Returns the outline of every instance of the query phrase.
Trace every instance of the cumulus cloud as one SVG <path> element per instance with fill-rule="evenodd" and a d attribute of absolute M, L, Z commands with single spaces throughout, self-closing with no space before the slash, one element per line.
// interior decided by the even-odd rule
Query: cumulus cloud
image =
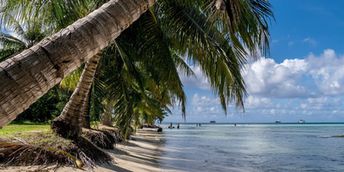
<path fill-rule="evenodd" d="M 246 83 L 248 92 L 251 95 L 273 98 L 298 98 L 317 97 L 344 94 L 344 56 L 337 55 L 333 49 L 326 49 L 321 55 L 317 56 L 313 54 L 309 54 L 306 58 L 286 59 L 283 62 L 279 63 L 270 58 L 262 58 L 257 61 L 248 64 L 244 66 L 242 73 Z M 195 87 L 200 89 L 209 90 L 210 87 L 207 79 L 199 66 L 195 65 L 190 67 L 194 71 L 195 76 L 188 77 L 184 76 L 181 77 L 184 84 L 191 87 Z"/>
<path fill-rule="evenodd" d="M 309 119 L 316 119 L 315 116 L 322 116 L 321 120 L 331 120 L 333 116 L 340 117 L 344 112 L 344 56 L 337 54 L 333 49 L 326 49 L 321 54 L 317 55 L 311 53 L 304 58 L 286 59 L 280 63 L 270 58 L 262 58 L 256 61 L 250 62 L 243 67 L 242 72 L 246 85 L 248 95 L 245 99 L 245 111 L 244 116 L 249 115 L 251 119 L 261 120 L 254 115 L 269 117 L 265 119 L 273 118 L 277 120 L 290 120 L 307 119 L 306 116 L 313 116 Z M 192 116 L 201 116 L 207 119 L 209 115 L 220 117 L 224 114 L 218 98 L 210 92 L 208 81 L 198 66 L 191 66 L 197 77 L 182 77 L 183 83 L 191 89 L 197 88 L 201 90 L 196 94 L 190 95 L 187 113 Z M 229 114 L 242 114 L 232 105 L 229 108 Z M 240 119 L 240 117 L 232 117 Z"/>
<path fill-rule="evenodd" d="M 183 84 L 187 86 L 199 88 L 205 90 L 209 90 L 210 88 L 210 86 L 208 80 L 205 75 L 202 71 L 200 66 L 196 65 L 189 66 L 193 71 L 195 75 L 193 76 L 189 76 L 181 75 L 181 79 Z"/>
<path fill-rule="evenodd" d="M 191 110 L 192 114 L 217 114 L 221 113 L 222 110 L 220 104 L 219 99 L 203 95 L 200 95 L 196 93 L 196 94 L 193 95 L 191 101 Z"/>
<path fill-rule="evenodd" d="M 343 94 L 344 92 L 344 56 L 340 56 L 336 55 L 335 51 L 331 49 L 328 49 L 324 51 L 324 53 L 319 57 L 317 57 L 312 54 L 308 57 L 309 63 L 309 64 L 313 67 L 309 69 L 309 72 L 318 88 L 324 95 L 334 95 Z"/>
<path fill-rule="evenodd" d="M 337 95 L 344 93 L 344 56 L 337 55 L 335 51 L 331 49 L 325 49 L 323 53 L 317 56 L 311 53 L 305 58 L 285 59 L 282 63 L 277 63 L 274 59 L 261 57 L 263 58 L 245 65 L 242 72 L 247 88 L 249 94 L 257 96 L 273 98 L 299 98 L 316 97 Z M 196 76 L 187 77 L 182 75 L 181 78 L 184 85 L 210 91 L 210 84 L 199 66 L 194 65 L 190 67 L 194 72 Z"/>
<path fill-rule="evenodd" d="M 249 94 L 276 98 L 297 98 L 318 97 L 330 95 L 336 95 L 344 93 L 344 57 L 336 55 L 335 51 L 331 49 L 326 49 L 319 57 L 311 54 L 304 59 L 287 59 L 280 63 L 276 63 L 273 59 L 267 58 L 262 58 L 255 62 L 246 65 L 243 71 L 243 75 L 246 83 Z"/>
<path fill-rule="evenodd" d="M 286 60 L 279 64 L 272 59 L 267 58 L 263 58 L 255 62 L 247 65 L 246 65 L 243 71 L 243 76 L 247 85 L 247 89 L 250 94 L 263 96 L 270 97 L 285 97 L 292 98 L 290 97 L 308 96 L 310 93 L 304 86 L 297 82 L 300 79 L 307 69 L 307 63 L 303 60 L 300 59 Z"/>
<path fill-rule="evenodd" d="M 272 102 L 270 98 L 254 96 L 252 96 L 251 95 L 247 97 L 245 102 L 246 102 L 245 104 L 246 108 L 252 109 L 259 108 L 259 109 L 264 108 L 268 108 L 272 106 Z"/>
<path fill-rule="evenodd" d="M 327 97 L 323 96 L 325 97 L 313 98 L 309 98 L 304 101 L 300 104 L 300 108 L 302 109 L 306 109 L 310 110 L 310 109 L 314 110 L 329 109 L 333 109 L 336 107 L 340 107 L 343 102 L 341 99 L 337 97 L 338 98 L 331 97 Z"/>

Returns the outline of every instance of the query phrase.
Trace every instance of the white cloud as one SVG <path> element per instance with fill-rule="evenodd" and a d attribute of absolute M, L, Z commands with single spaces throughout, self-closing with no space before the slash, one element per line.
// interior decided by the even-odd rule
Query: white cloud
<path fill-rule="evenodd" d="M 206 77 L 202 71 L 200 66 L 196 65 L 192 65 L 194 66 L 190 66 L 190 67 L 193 71 L 195 75 L 196 76 L 189 76 L 181 75 L 181 79 L 183 84 L 188 86 L 200 88 L 205 90 L 209 90 L 210 88 L 209 82 L 208 81 Z"/>
<path fill-rule="evenodd" d="M 322 117 L 318 119 L 331 121 L 333 119 L 344 118 L 344 56 L 338 55 L 333 49 L 326 49 L 319 55 L 310 54 L 304 58 L 286 59 L 280 63 L 270 58 L 263 58 L 245 65 L 242 72 L 246 85 L 248 95 L 245 99 L 245 114 L 241 113 L 231 105 L 228 109 L 230 115 L 226 117 L 242 120 L 247 115 L 252 119 L 257 120 L 272 119 L 285 121 L 290 120 L 296 121 L 300 119 L 316 119 L 317 115 Z M 189 88 L 193 89 L 196 87 L 202 90 L 197 94 L 193 94 L 189 99 L 190 103 L 187 112 L 190 116 L 197 116 L 197 118 L 208 119 L 211 115 L 221 118 L 224 114 L 218 98 L 211 94 L 209 84 L 206 78 L 198 66 L 191 66 L 197 77 L 182 77 L 183 83 Z M 242 116 L 237 114 L 243 114 Z"/>
<path fill-rule="evenodd" d="M 251 108 L 249 109 L 258 108 L 266 108 L 271 107 L 272 103 L 271 99 L 263 97 L 253 96 L 248 96 L 245 101 L 246 102 L 245 105 L 246 108 Z"/>
<path fill-rule="evenodd" d="M 342 105 L 344 102 L 341 98 L 337 97 L 333 97 L 323 96 L 324 97 L 314 98 L 309 98 L 305 100 L 300 104 L 300 108 L 302 109 L 313 110 L 336 110 L 343 109 Z"/>
<path fill-rule="evenodd" d="M 217 98 L 213 98 L 206 96 L 202 95 L 201 97 L 199 94 L 195 94 L 192 96 L 191 103 L 191 113 L 194 114 L 218 114 L 222 112 L 223 112 L 221 108 L 219 99 Z"/>
<path fill-rule="evenodd" d="M 334 95 L 343 94 L 344 92 L 344 57 L 336 55 L 335 51 L 331 49 L 326 49 L 320 57 L 317 57 L 312 54 L 308 57 L 309 63 L 309 64 L 313 67 L 309 69 L 310 76 L 311 75 L 315 82 L 319 90 L 325 95 Z"/>
<path fill-rule="evenodd" d="M 319 57 L 310 54 L 306 59 L 287 59 L 280 63 L 276 63 L 273 59 L 267 58 L 262 58 L 255 62 L 246 65 L 243 74 L 249 94 L 263 96 L 267 97 L 284 98 L 318 97 L 322 96 L 344 94 L 344 57 L 336 55 L 335 51 L 331 49 L 326 49 Z"/>
<path fill-rule="evenodd" d="M 298 59 L 288 60 L 288 59 L 279 64 L 272 59 L 268 58 L 263 58 L 255 62 L 247 65 L 246 65 L 243 71 L 243 76 L 245 80 L 247 87 L 248 93 L 253 95 L 257 95 L 269 97 L 291 97 L 308 96 L 310 93 L 304 86 L 297 82 L 302 76 L 307 69 L 307 64 L 304 60 Z"/>

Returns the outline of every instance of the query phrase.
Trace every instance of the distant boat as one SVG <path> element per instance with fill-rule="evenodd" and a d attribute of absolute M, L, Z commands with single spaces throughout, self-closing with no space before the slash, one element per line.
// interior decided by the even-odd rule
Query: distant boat
<path fill-rule="evenodd" d="M 282 122 L 278 120 L 274 122 L 277 124 L 280 124 Z"/>
<path fill-rule="evenodd" d="M 210 121 L 211 124 L 215 124 L 217 122 L 215 121 Z"/>
<path fill-rule="evenodd" d="M 299 124 L 303 124 L 306 123 L 304 119 L 303 121 L 302 119 L 298 121 Z"/>

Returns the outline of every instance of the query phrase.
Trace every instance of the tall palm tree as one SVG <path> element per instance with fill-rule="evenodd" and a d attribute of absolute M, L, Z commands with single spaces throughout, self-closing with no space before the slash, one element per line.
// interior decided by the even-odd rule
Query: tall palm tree
<path fill-rule="evenodd" d="M 69 92 L 73 92 L 74 95 L 78 95 L 82 97 L 87 97 L 84 99 L 77 99 L 70 97 L 70 98 L 67 103 L 69 107 L 72 106 L 78 106 L 79 108 L 74 110 L 74 114 L 76 111 L 78 115 L 79 113 L 80 119 L 80 123 L 83 128 L 87 128 L 89 129 L 91 128 L 90 123 L 90 111 L 91 106 L 90 106 L 94 91 L 92 91 L 92 86 L 93 88 L 94 84 L 93 78 L 86 78 L 89 77 L 95 77 L 96 73 L 96 66 L 92 67 L 92 68 L 87 65 L 85 65 L 85 66 L 76 70 L 69 75 L 64 78 L 59 85 L 60 88 Z M 99 59 L 97 58 L 92 58 L 85 64 L 91 63 L 96 64 L 96 62 L 98 67 L 98 65 Z M 64 106 L 63 113 L 62 115 L 61 113 L 59 118 L 61 119 L 63 114 L 67 114 L 71 112 L 66 111 L 67 106 Z M 83 78 L 83 80 L 88 80 L 88 82 L 82 82 L 81 78 Z M 82 89 L 90 88 L 88 91 Z M 86 85 L 84 85 L 80 86 L 81 82 Z M 93 75 L 89 75 L 90 73 L 94 73 Z M 79 95 L 81 94 L 86 94 L 84 95 Z M 73 101 L 73 104 L 72 103 L 71 101 Z M 70 111 L 72 110 L 71 108 Z M 67 117 L 62 117 L 65 118 Z"/>
<path fill-rule="evenodd" d="M 85 107 L 88 103 L 88 99 L 90 91 L 94 78 L 98 64 L 101 55 L 96 55 L 89 60 L 88 60 L 85 66 L 77 86 L 72 95 L 70 99 L 63 110 L 60 116 L 57 117 L 52 123 L 52 129 L 57 133 L 64 137 L 69 138 L 77 138 L 81 131 L 81 127 L 83 123 L 81 120 L 82 119 L 80 115 L 85 112 L 87 107 Z M 64 122 L 68 120 L 68 123 Z"/>
<path fill-rule="evenodd" d="M 82 17 L 92 10 L 92 6 L 97 6 L 100 2 L 86 1 L 80 0 L 65 4 L 65 1 L 45 1 L 37 0 L 32 2 L 28 1 L 23 1 L 20 3 L 12 1 L 7 2 L 2 18 L 7 27 L 13 28 L 17 33 L 11 34 L 2 34 L 4 38 L 2 42 L 6 43 L 5 51 L 2 51 L 4 58 L 12 53 L 6 50 L 19 51 L 12 46 L 18 43 L 22 44 L 21 48 L 29 48 L 37 39 L 29 39 L 26 35 L 32 35 L 31 37 L 39 34 L 40 29 L 36 29 L 37 33 L 33 34 L 29 32 L 25 32 L 21 26 L 19 20 L 15 20 L 15 18 L 21 18 L 26 23 L 25 25 L 36 28 L 41 26 L 44 21 L 46 22 L 43 24 L 51 26 L 50 30 L 53 28 L 62 28 L 67 26 L 72 22 Z M 80 130 L 80 127 L 64 125 L 63 121 L 67 121 L 70 123 L 75 125 L 81 122 L 83 126 L 89 128 L 90 126 L 86 119 L 90 116 L 86 115 L 88 107 L 89 90 L 92 84 L 96 66 L 101 56 L 97 55 L 88 61 L 84 68 L 81 79 L 71 98 L 63 110 L 61 115 L 52 122 L 52 127 L 57 133 L 62 134 L 70 131 L 74 133 Z M 49 12 L 53 13 L 51 18 L 47 21 L 45 21 L 46 15 L 38 14 L 42 11 L 50 16 Z M 74 74 L 61 83 L 68 83 L 72 78 L 76 79 Z M 19 9 L 17 16 L 12 16 L 13 11 L 9 9 Z M 78 118 L 79 114 L 83 116 L 80 122 Z M 67 13 L 68 17 L 67 19 L 63 13 Z M 39 24 L 35 24 L 35 21 L 39 21 Z M 26 17 L 28 16 L 36 16 L 34 17 Z M 77 116 L 76 120 L 73 116 Z M 16 37 L 11 36 L 16 34 Z M 13 39 L 17 37 L 19 39 Z M 66 128 L 72 128 L 69 130 Z"/>
<path fill-rule="evenodd" d="M 136 85 L 132 82 L 125 87 L 121 87 L 124 91 L 113 93 L 111 89 L 115 89 L 116 91 L 116 86 L 124 84 L 116 81 L 132 80 L 135 79 L 141 90 L 135 94 L 138 95 L 142 95 L 145 91 L 145 89 L 140 81 L 142 76 L 138 72 L 135 66 L 135 63 L 141 62 L 148 64 L 152 61 L 165 70 L 157 69 L 153 66 L 146 67 L 146 70 L 156 69 L 155 71 L 151 71 L 151 73 L 156 75 L 154 78 L 156 82 L 164 82 L 164 84 L 169 86 L 164 88 L 169 90 L 171 95 L 170 99 L 177 99 L 182 105 L 183 112 L 185 112 L 185 103 L 186 99 L 178 73 L 168 47 L 167 48 L 162 40 L 157 40 L 155 44 L 162 45 L 162 48 L 154 49 L 150 48 L 155 46 L 145 47 L 146 51 L 150 51 L 154 53 L 148 56 L 145 54 L 133 53 L 127 54 L 126 52 L 131 52 L 132 49 L 142 49 L 142 45 L 137 43 L 138 42 L 147 43 L 148 41 L 140 40 L 132 41 L 136 44 L 127 43 L 134 39 L 133 35 L 144 35 L 145 39 L 149 38 L 152 39 L 152 29 L 143 30 L 144 26 L 136 25 L 131 26 L 133 31 L 122 34 L 117 42 L 127 49 L 125 53 L 116 42 L 104 52 L 104 56 L 114 56 L 121 59 L 122 67 L 124 67 L 128 70 L 125 76 L 132 75 L 133 77 L 129 79 L 124 77 L 120 79 L 111 77 L 123 73 L 120 71 L 109 71 L 113 73 L 107 72 L 108 76 L 105 76 L 106 81 L 110 82 L 109 87 L 105 87 L 110 90 L 109 95 L 116 94 L 121 95 L 130 88 L 131 84 Z M 81 126 L 86 123 L 85 117 L 89 116 L 86 112 L 86 105 L 88 105 L 88 99 L 91 86 L 93 82 L 96 70 L 96 67 L 87 67 L 87 64 L 82 75 L 80 81 L 71 98 L 65 107 L 61 115 L 52 122 L 52 127 L 55 132 L 65 137 L 77 138 L 81 130 Z M 101 101 L 104 108 L 102 119 L 103 124 L 112 125 L 111 117 L 113 106 L 119 105 L 117 101 L 116 105 L 112 97 L 107 96 Z M 120 111 L 123 116 L 132 114 L 129 110 L 135 107 L 127 106 L 124 111 Z M 149 18 L 145 17 L 140 19 L 141 23 L 151 22 L 153 19 L 151 15 Z M 127 105 L 135 105 L 131 103 L 134 97 L 127 97 L 122 103 L 127 102 Z M 89 59 L 95 64 L 100 60 L 100 57 L 96 58 Z M 111 62 L 100 68 L 111 69 Z M 125 131 L 129 125 L 119 126 Z M 91 73 L 94 75 L 85 75 L 85 73 Z M 116 63 L 114 67 L 120 68 Z M 121 118 L 122 121 L 128 118 Z M 147 12 L 146 16 L 151 13 Z M 144 31 L 139 33 L 137 32 L 144 30 Z M 83 80 L 87 80 L 87 82 L 83 82 Z M 157 34 L 154 31 L 153 34 Z M 164 54 L 158 53 L 163 52 Z M 115 85 L 115 87 L 110 87 Z"/>
<path fill-rule="evenodd" d="M 67 7 L 64 1 L 56 1 L 43 5 L 39 8 L 35 5 L 29 4 L 32 3 L 37 4 L 39 1 L 32 2 L 28 1 L 23 1 L 22 4 L 18 4 L 18 2 L 8 1 L 4 8 L 0 13 L 1 23 L 2 28 L 0 30 L 0 44 L 3 45 L 0 49 L 0 60 L 5 59 L 23 49 L 31 47 L 35 43 L 39 41 L 45 37 L 44 35 L 48 35 L 52 30 L 65 27 L 72 22 L 85 15 L 85 11 L 87 11 L 87 8 L 76 4 Z M 46 16 L 40 15 L 42 9 L 46 9 L 42 11 L 47 11 L 46 6 L 54 12 L 56 17 L 52 17 L 48 22 L 44 20 Z M 64 17 L 55 13 L 61 10 L 67 13 L 68 17 L 67 19 Z M 64 83 L 68 82 L 74 75 L 70 76 L 72 77 L 67 77 L 66 81 L 62 82 Z M 48 30 L 45 26 L 44 30 L 42 25 L 46 26 L 46 25 L 50 26 Z M 52 22 L 56 22 L 58 24 L 53 25 Z M 10 10 L 14 8 L 21 10 Z M 82 11 L 79 10 L 85 8 L 86 10 Z M 89 67 L 84 69 L 93 69 Z M 87 110 L 86 106 L 85 108 L 80 108 Z M 30 10 L 30 13 L 25 12 Z M 90 72 L 83 72 L 87 74 Z"/>
<path fill-rule="evenodd" d="M 128 67 L 128 61 L 131 65 L 131 72 L 120 66 L 115 67 L 121 75 L 114 75 L 108 79 L 116 81 L 109 85 L 115 90 L 113 94 L 114 104 L 115 124 L 120 127 L 123 135 L 126 136 L 130 133 L 131 127 L 136 125 L 140 122 L 140 118 L 144 115 L 154 118 L 161 117 L 162 119 L 168 110 L 168 106 L 172 106 L 175 101 L 181 103 L 183 114 L 185 111 L 185 103 L 186 97 L 178 74 L 177 67 L 182 67 L 187 71 L 191 71 L 188 66 L 181 63 L 182 59 L 174 56 L 169 46 L 168 40 L 163 38 L 165 37 L 159 27 L 159 25 L 155 19 L 155 15 L 150 11 L 141 16 L 142 17 L 129 28 L 116 40 L 120 59 L 123 59 L 124 64 Z M 126 79 L 139 74 L 139 80 L 131 79 Z M 136 48 L 139 51 L 131 51 Z"/>
<path fill-rule="evenodd" d="M 163 15 L 158 15 L 158 19 L 165 23 L 163 29 L 173 37 L 179 36 L 175 39 L 171 40 L 179 50 L 179 54 L 187 53 L 200 64 L 202 68 L 210 79 L 211 84 L 219 95 L 223 106 L 234 99 L 238 105 L 242 105 L 242 98 L 244 94 L 244 85 L 240 73 L 240 66 L 244 63 L 247 47 L 250 52 L 255 52 L 256 48 L 265 50 L 267 31 L 266 16 L 270 15 L 269 4 L 264 0 L 224 0 L 225 12 L 213 9 L 217 7 L 213 0 L 187 1 L 178 0 L 176 1 L 158 1 L 156 12 L 164 11 Z M 35 45 L 10 59 L 0 63 L 0 79 L 4 82 L 0 83 L 0 127 L 13 119 L 57 83 L 65 76 L 95 55 L 104 48 L 143 13 L 154 4 L 154 0 L 145 1 L 141 0 L 130 1 L 114 0 L 107 3 L 84 18 L 79 20 L 65 29 Z M 167 27 L 173 25 L 178 25 L 180 29 L 174 32 Z M 176 20 L 173 16 L 180 16 L 184 20 Z M 190 26 L 197 29 L 193 32 L 189 31 Z M 204 53 L 200 50 L 212 50 Z M 16 108 L 14 104 L 21 106 Z M 219 72 L 223 75 L 217 76 Z"/>
<path fill-rule="evenodd" d="M 9 13 L 9 10 L 4 10 L 0 12 L 0 27 L 1 25 L 0 34 L 0 50 L 0 61 L 4 60 L 14 55 L 24 49 L 29 47 L 38 42 L 42 39 L 49 34 L 47 30 L 42 28 L 42 20 L 32 20 L 32 18 L 27 19 L 23 20 L 20 20 L 17 14 Z M 60 97 L 61 92 L 59 91 L 58 87 L 54 87 L 50 92 L 55 98 Z M 40 104 L 45 101 L 47 97 L 45 97 L 34 106 L 33 109 L 37 109 Z M 48 114 L 46 118 L 38 119 L 33 119 L 36 120 L 49 119 Z M 51 107 L 55 107 L 56 103 L 49 106 Z M 61 101 L 62 104 L 65 101 Z M 58 108 L 56 107 L 57 111 Z"/>
<path fill-rule="evenodd" d="M 57 118 L 53 121 L 52 126 L 55 131 L 60 134 L 66 137 L 69 135 L 73 135 L 73 137 L 80 132 L 80 123 L 89 128 L 89 122 L 86 122 L 85 118 L 90 117 L 86 113 L 87 109 L 89 94 L 89 89 L 92 84 L 94 75 L 96 71 L 96 65 L 100 59 L 99 56 L 97 58 L 93 57 L 89 61 L 85 67 L 78 85 L 69 101 L 63 110 L 62 114 Z M 182 104 L 185 104 L 185 96 L 182 89 L 181 83 L 179 77 L 175 78 L 164 78 L 166 80 L 167 79 L 169 83 L 171 91 L 175 91 L 176 96 L 180 97 L 182 101 Z M 68 77 L 63 80 L 61 85 L 65 87 L 70 87 L 71 83 L 75 83 L 76 75 L 71 75 L 73 76 Z M 174 71 L 174 74 L 171 76 L 178 76 L 177 72 L 174 68 L 170 70 L 166 70 L 166 72 Z M 69 20 L 72 17 L 78 17 L 78 13 L 69 16 Z M 133 64 L 128 64 L 131 60 L 126 59 L 126 66 L 130 65 L 133 66 Z M 65 23 L 59 23 L 59 25 L 68 24 L 63 20 Z M 62 19 L 56 18 L 57 22 Z M 28 3 L 24 6 L 30 6 Z M 167 68 L 175 66 L 166 66 Z M 162 80 L 163 78 L 154 78 Z M 107 120 L 109 125 L 111 121 Z M 20 7 L 25 11 L 23 6 Z M 164 51 L 169 48 L 165 47 Z M 89 64 L 93 64 L 92 68 Z M 166 57 L 166 52 L 163 57 Z M 52 4 L 45 4 L 48 6 Z M 126 42 L 123 39 L 122 42 Z M 163 64 L 159 66 L 165 66 Z M 171 75 L 170 73 L 165 75 Z M 109 106 L 108 102 L 106 106 Z M 103 118 L 106 119 L 111 119 L 109 118 Z"/>
<path fill-rule="evenodd" d="M 140 121 L 137 120 L 142 113 L 150 114 L 150 116 L 157 116 L 161 117 L 168 108 L 167 106 L 172 106 L 174 98 L 184 106 L 185 102 L 185 95 L 175 66 L 175 62 L 169 63 L 165 63 L 173 58 L 168 55 L 161 56 L 163 52 L 166 53 L 166 49 L 161 48 L 160 51 L 155 49 L 144 48 L 146 52 L 151 51 L 152 53 L 148 55 L 143 53 L 131 51 L 134 49 L 141 49 L 147 41 L 139 41 L 137 37 L 142 36 L 153 38 L 148 34 L 155 34 L 154 30 L 146 31 L 141 26 L 142 23 L 147 23 L 150 18 L 150 14 L 145 14 L 142 18 L 119 37 L 114 45 L 106 49 L 100 68 L 100 75 L 98 79 L 105 85 L 105 95 L 102 102 L 105 108 L 103 116 L 103 121 L 105 125 L 112 125 L 112 117 L 114 114 L 116 125 L 120 128 L 124 135 L 128 134 L 132 124 Z M 156 44 L 163 45 L 161 41 L 155 41 Z M 159 68 L 165 68 L 164 72 Z M 160 62 L 155 59 L 161 58 Z"/>
<path fill-rule="evenodd" d="M 62 80 L 64 76 L 73 71 L 86 61 L 98 53 L 102 49 L 106 47 L 112 40 L 119 36 L 121 32 L 139 18 L 141 14 L 147 10 L 149 6 L 153 5 L 155 1 L 118 1 L 112 0 L 105 4 L 101 7 L 91 13 L 86 17 L 77 21 L 65 29 L 58 32 L 52 36 L 43 40 L 37 44 L 17 55 L 0 63 L 0 78 L 2 82 L 0 84 L 0 116 L 0 127 L 17 118 L 15 117 L 26 109 L 34 102 L 43 95 L 51 88 Z"/>
<path fill-rule="evenodd" d="M 0 12 L 1 24 L 2 28 L 0 33 L 1 37 L 0 42 L 3 46 L 1 47 L 0 60 L 5 59 L 17 52 L 23 49 L 31 47 L 35 43 L 44 38 L 44 36 L 57 29 L 66 27 L 71 23 L 87 14 L 96 4 L 92 4 L 92 1 L 87 1 L 79 0 L 71 2 L 58 1 L 43 1 L 39 0 L 33 1 L 12 1 L 10 0 L 5 2 L 5 4 Z M 85 70 L 89 70 L 93 69 L 92 65 L 86 65 Z M 91 72 L 86 72 L 83 78 L 87 78 Z M 87 107 L 85 102 L 82 109 L 86 111 Z M 90 60 L 90 64 L 94 64 L 94 60 Z M 66 79 L 71 78 L 76 75 L 71 76 Z M 75 97 L 71 99 L 75 101 Z M 68 15 L 64 15 L 65 12 Z"/>

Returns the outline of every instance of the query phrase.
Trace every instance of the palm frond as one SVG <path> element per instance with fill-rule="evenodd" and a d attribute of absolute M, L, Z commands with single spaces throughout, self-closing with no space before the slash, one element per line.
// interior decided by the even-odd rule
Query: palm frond
<path fill-rule="evenodd" d="M 162 4 L 158 10 L 164 11 L 164 15 L 160 15 L 160 19 L 164 26 L 164 30 L 173 41 L 173 48 L 180 54 L 187 54 L 194 62 L 196 64 L 200 65 L 208 79 L 215 93 L 222 97 L 221 103 L 226 112 L 226 107 L 229 102 L 235 101 L 239 108 L 243 106 L 242 98 L 245 94 L 244 82 L 241 75 L 240 70 L 241 66 L 245 63 L 245 56 L 236 53 L 230 45 L 231 45 L 225 37 L 225 33 L 221 33 L 218 28 L 211 24 L 204 13 L 196 8 L 189 8 L 182 6 L 174 1 L 168 1 L 168 3 Z"/>

